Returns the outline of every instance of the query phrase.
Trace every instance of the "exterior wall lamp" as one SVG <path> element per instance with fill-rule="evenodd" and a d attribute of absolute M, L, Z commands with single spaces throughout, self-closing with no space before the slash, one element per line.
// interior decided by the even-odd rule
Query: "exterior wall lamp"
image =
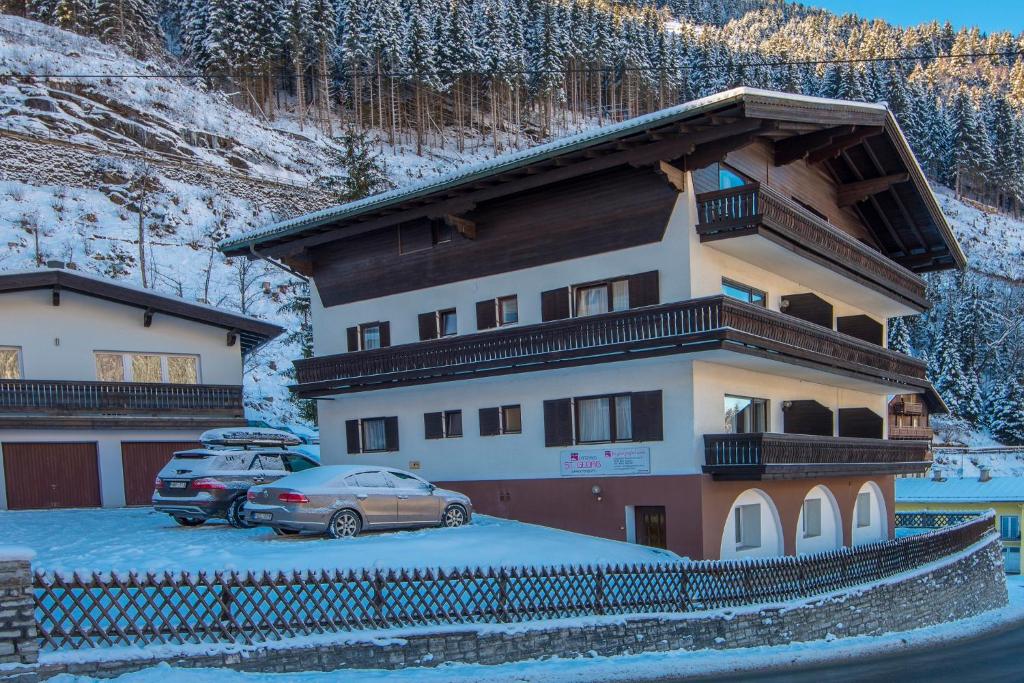
<path fill-rule="evenodd" d="M 603 491 L 599 485 L 594 485 L 591 489 L 592 494 L 595 496 L 597 501 L 600 502 L 603 500 L 602 495 Z"/>

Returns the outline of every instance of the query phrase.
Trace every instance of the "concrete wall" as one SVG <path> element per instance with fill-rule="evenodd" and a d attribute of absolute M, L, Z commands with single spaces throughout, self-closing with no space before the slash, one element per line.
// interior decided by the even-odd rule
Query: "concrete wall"
<path fill-rule="evenodd" d="M 661 617 L 637 615 L 593 619 L 582 625 L 577 619 L 498 626 L 438 628 L 433 632 L 393 630 L 384 637 L 346 633 L 326 642 L 291 646 L 286 643 L 247 647 L 239 651 L 191 656 L 138 656 L 129 660 L 75 661 L 71 658 L 50 666 L 22 668 L 28 680 L 66 674 L 113 676 L 151 666 L 163 660 L 180 667 L 225 667 L 245 671 L 271 672 L 330 671 L 347 668 L 386 669 L 439 666 L 447 661 L 491 665 L 548 657 L 612 656 L 671 650 L 733 649 L 819 640 L 829 637 L 869 636 L 920 628 L 972 616 L 1004 606 L 1008 599 L 998 540 L 992 535 L 967 551 L 928 568 L 846 590 L 791 603 Z"/>
<path fill-rule="evenodd" d="M 200 355 L 199 383 L 241 385 L 242 367 L 240 345 L 227 346 L 225 330 L 155 312 L 150 327 L 144 327 L 142 309 L 62 290 L 59 306 L 53 306 L 50 292 L 45 289 L 3 294 L 0 302 L 4 323 L 0 331 L 0 346 L 20 347 L 24 379 L 35 379 L 93 381 L 97 379 L 94 351 L 144 352 Z"/>

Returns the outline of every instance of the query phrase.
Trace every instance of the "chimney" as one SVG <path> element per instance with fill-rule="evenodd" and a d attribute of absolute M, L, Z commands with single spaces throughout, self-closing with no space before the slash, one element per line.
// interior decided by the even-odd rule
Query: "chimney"
<path fill-rule="evenodd" d="M 65 269 L 65 262 L 61 260 L 52 259 L 46 261 L 45 264 L 47 268 L 56 269 Z"/>
<path fill-rule="evenodd" d="M 932 474 L 932 480 L 937 483 L 946 481 L 946 478 L 942 469 L 938 468 L 933 465 L 931 470 Z"/>
<path fill-rule="evenodd" d="M 987 482 L 991 480 L 990 468 L 986 467 L 979 467 L 979 482 Z"/>

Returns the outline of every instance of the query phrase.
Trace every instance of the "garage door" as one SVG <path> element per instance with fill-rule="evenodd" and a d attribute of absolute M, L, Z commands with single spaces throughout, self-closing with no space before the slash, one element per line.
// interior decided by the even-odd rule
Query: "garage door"
<path fill-rule="evenodd" d="M 96 444 L 92 443 L 2 443 L 8 509 L 58 508 L 99 506 L 101 502 Z"/>
<path fill-rule="evenodd" d="M 150 505 L 154 480 L 159 472 L 171 458 L 174 452 L 201 447 L 199 442 L 121 442 L 121 449 L 126 505 Z"/>

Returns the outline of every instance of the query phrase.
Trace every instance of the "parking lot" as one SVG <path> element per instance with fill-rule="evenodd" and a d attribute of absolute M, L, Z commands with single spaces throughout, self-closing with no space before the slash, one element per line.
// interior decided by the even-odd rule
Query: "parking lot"
<path fill-rule="evenodd" d="M 670 552 L 476 514 L 471 526 L 368 533 L 354 539 L 334 540 L 317 537 L 277 537 L 267 528 L 240 530 L 218 521 L 194 528 L 179 527 L 169 517 L 146 508 L 0 511 L 0 545 L 25 545 L 37 551 L 36 568 L 67 571 L 138 571 L 238 569 L 269 570 L 336 568 L 445 568 L 585 564 L 654 563 L 678 559 Z"/>

